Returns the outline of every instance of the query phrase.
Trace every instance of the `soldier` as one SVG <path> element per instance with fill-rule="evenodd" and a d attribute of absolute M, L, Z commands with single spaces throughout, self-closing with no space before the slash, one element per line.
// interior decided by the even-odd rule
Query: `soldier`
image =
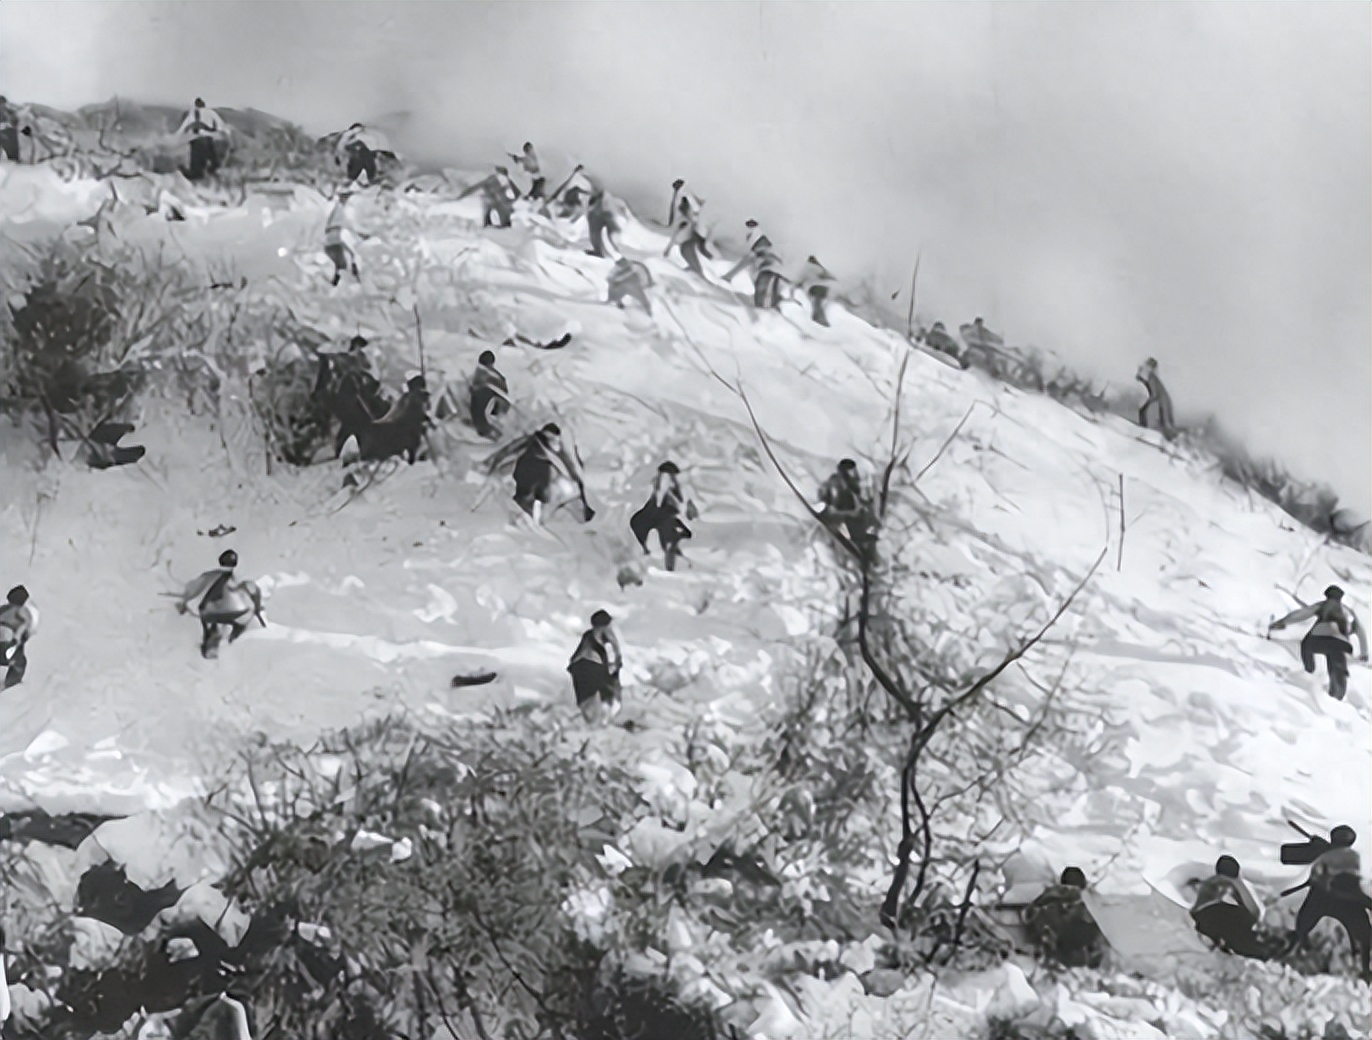
<path fill-rule="evenodd" d="M 633 261 L 621 257 L 616 262 L 608 278 L 608 302 L 614 304 L 622 309 L 624 305 L 623 301 L 627 297 L 637 300 L 647 313 L 651 314 L 652 308 L 646 289 L 654 284 L 650 273 L 646 265 L 639 261 Z"/>
<path fill-rule="evenodd" d="M 656 530 L 664 555 L 664 566 L 669 571 L 673 570 L 680 551 L 680 543 L 693 535 L 681 518 L 694 519 L 698 515 L 694 504 L 686 495 L 681 485 L 679 468 L 672 461 L 665 461 L 658 468 L 651 495 L 645 505 L 632 515 L 629 522 L 632 532 L 645 554 L 649 554 L 648 537 Z"/>
<path fill-rule="evenodd" d="M 1148 357 L 1136 372 L 1136 379 L 1145 385 L 1148 396 L 1139 411 L 1139 425 L 1143 428 L 1162 432 L 1166 439 L 1171 440 L 1176 436 L 1172 402 L 1170 396 L 1157 374 L 1157 360 Z"/>
<path fill-rule="evenodd" d="M 349 233 L 346 206 L 352 195 L 352 189 L 345 187 L 338 192 L 336 201 L 331 209 L 326 222 L 324 246 L 326 254 L 335 267 L 332 284 L 337 287 L 344 270 L 350 270 L 355 279 L 361 280 L 355 254 L 347 240 Z"/>
<path fill-rule="evenodd" d="M 679 249 L 680 254 L 690 270 L 702 278 L 706 277 L 701 261 L 701 257 L 711 258 L 706 237 L 699 229 L 700 203 L 690 195 L 679 190 L 674 195 L 675 218 L 668 223 L 675 228 L 663 255 L 667 256 L 674 247 Z"/>
<path fill-rule="evenodd" d="M 1200 884 L 1190 914 L 1199 934 L 1209 939 L 1225 951 L 1246 957 L 1265 959 L 1268 951 L 1254 930 L 1261 916 L 1261 908 L 1247 886 L 1240 877 L 1240 864 L 1232 856 L 1222 855 L 1216 862 L 1214 875 Z"/>
<path fill-rule="evenodd" d="M 480 354 L 470 387 L 470 413 L 472 424 L 480 435 L 496 440 L 502 434 L 496 420 L 511 408 L 507 380 L 495 367 L 495 355 L 491 350 L 485 350 Z"/>
<path fill-rule="evenodd" d="M 16 163 L 20 162 L 19 125 L 19 117 L 14 107 L 10 104 L 5 96 L 0 95 L 0 152 L 11 161 Z"/>
<path fill-rule="evenodd" d="M 477 192 L 481 193 L 483 209 L 482 227 L 496 227 L 507 228 L 511 226 L 513 213 L 512 206 L 513 201 L 518 198 L 518 192 L 510 178 L 508 169 L 503 166 L 497 166 L 492 174 L 465 189 L 457 198 L 461 199 Z"/>
<path fill-rule="evenodd" d="M 234 573 L 238 560 L 237 553 L 227 549 L 218 559 L 218 567 L 205 572 L 188 584 L 177 600 L 178 613 L 186 614 L 192 599 L 200 598 L 197 611 L 202 624 L 201 656 L 210 659 L 217 657 L 223 628 L 230 628 L 229 643 L 233 642 L 245 632 L 249 622 L 255 617 L 265 625 L 261 610 L 261 594 L 254 582 L 237 580 Z"/>
<path fill-rule="evenodd" d="M 830 325 L 825 312 L 825 305 L 829 292 L 829 284 L 835 279 L 812 255 L 808 257 L 797 284 L 805 290 L 811 301 L 811 318 L 817 324 L 826 327 Z"/>
<path fill-rule="evenodd" d="M 610 250 L 617 254 L 620 250 L 615 237 L 621 229 L 608 196 L 602 189 L 596 188 L 590 196 L 586 215 L 591 245 L 590 254 L 602 258 L 612 258 Z"/>
<path fill-rule="evenodd" d="M 1372 921 L 1369 917 L 1372 900 L 1362 889 L 1359 857 L 1352 847 L 1356 841 L 1356 832 L 1348 825 L 1339 825 L 1331 830 L 1329 846 L 1314 860 L 1307 883 L 1308 895 L 1297 913 L 1296 926 L 1289 941 L 1288 952 L 1295 949 L 1324 917 L 1331 917 L 1342 925 L 1348 935 L 1363 978 L 1372 981 L 1372 970 L 1369 965 L 1372 954 Z"/>
<path fill-rule="evenodd" d="M 754 305 L 760 309 L 776 309 L 779 305 L 782 280 L 781 261 L 774 251 L 769 238 L 764 234 L 755 234 L 756 222 L 750 221 L 749 250 L 724 277 L 724 281 L 731 281 L 735 275 L 746 268 L 751 271 L 754 281 Z"/>
<path fill-rule="evenodd" d="M 620 671 L 622 664 L 622 653 L 616 637 L 611 627 L 612 617 L 606 610 L 597 610 L 590 619 L 591 628 L 584 632 L 569 662 L 567 671 L 571 674 L 577 703 L 588 723 L 600 722 L 605 716 L 617 714 L 621 705 Z"/>
<path fill-rule="evenodd" d="M 1032 902 L 1025 912 L 1026 923 L 1042 954 L 1051 957 L 1067 967 L 1098 967 L 1104 955 L 1104 938 L 1083 899 L 1087 883 L 1084 873 L 1075 866 L 1063 869 L 1059 884 L 1050 886 Z"/>
<path fill-rule="evenodd" d="M 817 510 L 825 524 L 833 531 L 846 533 L 848 538 L 862 553 L 865 559 L 871 560 L 875 551 L 878 527 L 874 506 L 869 495 L 864 488 L 854 460 L 846 458 L 841 460 L 835 472 L 821 485 Z"/>
<path fill-rule="evenodd" d="M 531 177 L 531 185 L 526 197 L 532 200 L 539 200 L 543 198 L 547 183 L 541 173 L 541 167 L 533 146 L 530 142 L 525 142 L 521 154 L 508 153 L 510 158 Z"/>
<path fill-rule="evenodd" d="M 564 448 L 560 427 L 555 423 L 548 423 L 526 440 L 516 463 L 513 474 L 515 488 L 514 501 L 537 523 L 541 522 L 545 505 L 550 512 L 575 499 L 579 490 L 585 520 L 590 521 L 594 513 L 586 503 L 583 479 L 578 465 Z"/>
<path fill-rule="evenodd" d="M 377 157 L 375 152 L 363 138 L 366 131 L 362 124 L 354 123 L 339 138 L 338 149 L 346 159 L 346 177 L 348 182 L 354 182 L 365 174 L 365 184 L 373 184 L 378 177 Z"/>
<path fill-rule="evenodd" d="M 32 605 L 28 591 L 23 585 L 17 585 L 8 592 L 5 605 L 0 606 L 0 658 L 7 666 L 3 689 L 8 689 L 20 683 L 27 670 L 26 645 L 38 626 L 39 615 L 37 609 Z"/>
<path fill-rule="evenodd" d="M 225 126 L 219 115 L 212 109 L 207 107 L 203 99 L 196 98 L 192 107 L 188 112 L 177 132 L 189 136 L 190 164 L 187 175 L 190 180 L 199 180 L 207 173 L 213 173 L 218 167 L 218 158 L 215 151 L 215 138 L 224 133 Z"/>
<path fill-rule="evenodd" d="M 1329 678 L 1329 695 L 1338 701 L 1345 697 L 1348 675 L 1348 655 L 1354 651 L 1349 638 L 1356 637 L 1360 645 L 1359 661 L 1367 662 L 1369 656 L 1367 635 L 1356 615 L 1343 604 L 1343 589 L 1332 584 L 1325 590 L 1324 601 L 1298 609 L 1269 625 L 1269 632 L 1282 629 L 1292 622 L 1314 619 L 1316 623 L 1301 641 L 1300 648 L 1302 663 L 1307 673 L 1315 674 L 1315 656 L 1324 656 Z"/>

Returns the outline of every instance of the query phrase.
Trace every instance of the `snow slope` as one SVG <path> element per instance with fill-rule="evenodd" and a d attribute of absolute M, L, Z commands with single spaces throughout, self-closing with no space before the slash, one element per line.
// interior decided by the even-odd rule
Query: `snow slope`
<path fill-rule="evenodd" d="M 456 385 L 486 347 L 495 350 L 527 425 L 556 416 L 576 436 L 598 517 L 585 527 L 562 515 L 540 532 L 517 520 L 507 479 L 486 480 L 476 465 L 490 450 L 455 421 L 440 432 L 441 459 L 403 468 L 346 505 L 334 466 L 264 475 L 242 420 L 218 432 L 166 399 L 150 399 L 137 438 L 149 451 L 142 465 L 99 473 L 61 462 L 37 469 L 32 450 L 4 430 L 0 532 L 6 582 L 24 581 L 44 615 L 25 685 L 0 696 L 0 774 L 8 803 L 124 811 L 175 804 L 254 731 L 301 738 L 393 709 L 456 717 L 511 703 L 544 703 L 578 726 L 564 664 L 591 610 L 609 608 L 625 648 L 629 731 L 617 727 L 594 737 L 632 761 L 668 761 L 669 736 L 691 717 L 715 717 L 745 740 L 776 695 L 776 665 L 793 639 L 828 632 L 838 611 L 833 555 L 764 458 L 740 399 L 716 377 L 742 385 L 786 466 L 810 492 L 843 454 L 871 459 L 882 452 L 904 341 L 833 306 L 831 330 L 810 325 L 799 302 L 758 315 L 737 294 L 699 283 L 662 256 L 662 234 L 632 222 L 623 242 L 655 275 L 654 315 L 603 304 L 608 262 L 584 254 L 584 232 L 521 213 L 514 229 L 479 231 L 479 202 L 367 191 L 352 203 L 365 277 L 330 289 L 319 250 L 327 202 L 304 187 L 280 202 L 253 194 L 237 209 L 190 205 L 184 224 L 116 208 L 112 233 L 185 263 L 229 267 L 289 302 L 298 317 L 342 339 L 361 328 L 385 353 L 393 387 L 414 366 L 412 296 L 421 310 L 429 376 Z M 1108 543 L 1107 559 L 1071 614 L 1041 649 L 1045 662 L 1066 662 L 1098 721 L 1097 754 L 1077 762 L 1026 852 L 1053 864 L 1080 863 L 1103 895 L 1145 893 L 1179 863 L 1235 854 L 1255 884 L 1277 890 L 1302 876 L 1276 859 L 1290 817 L 1317 828 L 1353 822 L 1364 854 L 1371 796 L 1367 667 L 1355 664 L 1347 703 L 1334 703 L 1298 666 L 1295 632 L 1267 642 L 1266 623 L 1337 580 L 1367 623 L 1370 560 L 1297 526 L 1276 507 L 1219 478 L 1217 467 L 1110 416 L 1087 416 L 913 353 L 905 376 L 903 422 L 920 468 L 966 415 L 964 428 L 919 483 L 931 519 L 897 550 L 931 575 L 926 595 L 971 654 L 992 663 L 1015 636 L 1037 627 Z M 702 511 L 686 570 L 620 589 L 619 565 L 640 559 L 626 527 L 661 459 L 677 460 L 698 489 Z M 209 663 L 197 655 L 198 627 L 164 598 L 230 544 L 268 593 L 268 621 Z M 45 170 L 0 166 L 0 220 L 6 234 L 30 240 L 90 215 L 104 196 L 96 185 L 63 183 Z M 570 347 L 550 353 L 500 345 L 513 331 L 541 340 L 575 328 Z M 453 672 L 490 666 L 502 674 L 493 686 L 449 690 Z M 220 524 L 237 530 L 221 540 L 202 534 Z M 1120 547 L 1120 478 L 1127 527 Z"/>

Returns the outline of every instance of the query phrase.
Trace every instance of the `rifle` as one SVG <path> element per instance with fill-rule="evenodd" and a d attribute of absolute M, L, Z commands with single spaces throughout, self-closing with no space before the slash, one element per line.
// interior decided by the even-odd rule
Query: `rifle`
<path fill-rule="evenodd" d="M 425 377 L 425 368 L 424 349 L 422 335 L 422 324 L 418 307 L 417 301 L 412 307 L 416 323 L 416 331 L 419 359 L 419 364 L 421 377 Z"/>
<path fill-rule="evenodd" d="M 578 474 L 576 481 L 578 487 L 580 500 L 584 511 L 584 521 L 588 522 L 593 519 L 596 511 L 590 506 L 587 499 L 585 485 L 581 476 L 585 468 L 576 443 L 572 441 L 572 451 L 577 463 Z"/>
<path fill-rule="evenodd" d="M 1287 843 L 1282 845 L 1280 851 L 1280 862 L 1289 865 L 1308 865 L 1331 847 L 1330 841 L 1312 834 L 1295 822 L 1288 820 L 1288 824 L 1307 840 L 1301 843 Z"/>
<path fill-rule="evenodd" d="M 543 203 L 540 207 L 540 213 L 545 217 L 549 216 L 549 206 L 572 182 L 578 173 L 582 172 L 584 168 L 582 164 L 577 164 L 572 171 L 557 188 L 544 199 Z"/>

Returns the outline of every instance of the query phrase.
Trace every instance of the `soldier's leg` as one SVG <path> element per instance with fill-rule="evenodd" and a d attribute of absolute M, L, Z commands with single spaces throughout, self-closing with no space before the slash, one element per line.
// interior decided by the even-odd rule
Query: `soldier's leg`
<path fill-rule="evenodd" d="M 703 278 L 705 276 L 695 241 L 692 239 L 688 239 L 680 245 L 680 252 L 689 269 L 694 273 Z"/>
<path fill-rule="evenodd" d="M 23 680 L 27 667 L 27 662 L 24 645 L 20 644 L 15 646 L 10 656 L 4 682 L 4 688 L 8 689 L 19 684 Z"/>
<path fill-rule="evenodd" d="M 1315 673 L 1315 648 L 1310 637 L 1306 636 L 1302 641 L 1300 645 L 1300 655 L 1303 668 L 1309 674 Z"/>
<path fill-rule="evenodd" d="M 1349 672 L 1348 667 L 1347 655 L 1337 650 L 1331 650 L 1325 654 L 1329 681 L 1329 695 L 1337 700 L 1344 700 Z"/>

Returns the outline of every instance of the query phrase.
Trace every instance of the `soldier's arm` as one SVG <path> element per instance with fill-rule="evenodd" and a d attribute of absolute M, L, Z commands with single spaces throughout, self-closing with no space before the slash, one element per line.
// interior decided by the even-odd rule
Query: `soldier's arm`
<path fill-rule="evenodd" d="M 1242 904 L 1256 920 L 1262 917 L 1262 909 L 1246 884 L 1241 880 L 1236 879 L 1233 884 Z"/>
<path fill-rule="evenodd" d="M 1358 618 L 1354 616 L 1352 622 L 1352 634 L 1357 639 L 1359 646 L 1359 655 L 1361 659 L 1367 660 L 1369 656 L 1368 638 L 1367 633 Z"/>
<path fill-rule="evenodd" d="M 178 601 L 178 609 L 184 611 L 190 601 L 206 592 L 220 573 L 214 569 L 203 573 L 188 583 Z"/>
<path fill-rule="evenodd" d="M 1281 629 L 1294 622 L 1307 620 L 1316 616 L 1318 612 L 1320 604 L 1312 604 L 1312 605 L 1300 608 L 1273 622 L 1270 627 L 1274 629 Z"/>
<path fill-rule="evenodd" d="M 724 280 L 729 281 L 743 270 L 749 266 L 753 259 L 752 254 L 745 254 L 734 267 L 724 275 Z"/>

